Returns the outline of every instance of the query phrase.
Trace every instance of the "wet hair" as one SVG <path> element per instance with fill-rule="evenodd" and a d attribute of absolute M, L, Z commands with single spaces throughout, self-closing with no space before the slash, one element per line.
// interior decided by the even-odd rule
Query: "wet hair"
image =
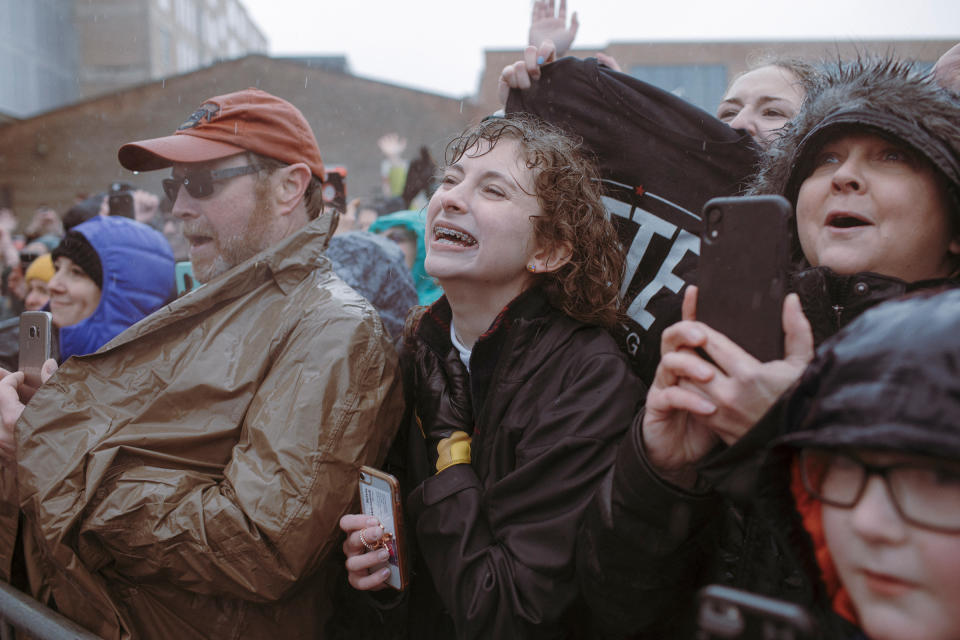
<path fill-rule="evenodd" d="M 602 201 L 599 175 L 595 165 L 582 154 L 579 142 L 555 127 L 525 114 L 514 114 L 507 117 L 487 119 L 450 142 L 446 151 L 446 165 L 451 165 L 476 148 L 481 155 L 489 152 L 502 140 L 517 141 L 521 161 L 533 172 L 534 194 L 543 213 L 532 220 L 536 240 L 540 246 L 552 249 L 568 245 L 572 250 L 571 259 L 558 270 L 534 275 L 553 306 L 580 322 L 612 328 L 620 318 L 620 287 L 624 271 L 623 248 Z"/>
<path fill-rule="evenodd" d="M 323 213 L 324 207 L 322 192 L 322 179 L 312 174 L 303 196 L 308 220 L 313 220 L 317 218 Z M 288 164 L 270 157 L 248 151 L 246 155 L 250 163 L 261 165 L 264 170 L 259 173 L 258 187 L 263 184 L 267 175 L 278 169 L 288 166 Z M 331 228 L 331 234 L 336 225 L 333 221 Z"/>
<path fill-rule="evenodd" d="M 798 57 L 764 51 L 760 53 L 748 56 L 747 61 L 748 69 L 735 77 L 733 81 L 750 72 L 764 67 L 773 66 L 789 72 L 798 80 L 806 93 L 819 77 L 821 72 L 812 64 Z"/>

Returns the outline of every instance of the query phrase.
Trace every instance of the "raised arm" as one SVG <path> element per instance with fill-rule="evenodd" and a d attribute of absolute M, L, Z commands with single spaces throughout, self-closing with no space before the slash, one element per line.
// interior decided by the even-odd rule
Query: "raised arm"
<path fill-rule="evenodd" d="M 556 48 L 556 57 L 562 57 L 568 53 L 576 36 L 579 25 L 577 13 L 573 12 L 568 26 L 566 21 L 567 13 L 566 0 L 560 0 L 558 13 L 555 0 L 535 0 L 532 10 L 531 23 L 529 31 L 528 45 L 538 48 L 547 41 L 552 41 Z"/>
<path fill-rule="evenodd" d="M 524 49 L 523 59 L 504 67 L 498 80 L 498 97 L 501 104 L 505 105 L 511 89 L 529 89 L 534 81 L 540 79 L 540 66 L 552 62 L 556 59 L 556 47 L 552 41 L 548 40 L 537 46 L 529 45 Z"/>
<path fill-rule="evenodd" d="M 705 585 L 703 574 L 719 562 L 729 508 L 708 479 L 700 476 L 703 463 L 731 454 L 719 467 L 720 476 L 736 476 L 764 449 L 766 434 L 754 427 L 783 391 L 798 378 L 812 353 L 812 335 L 795 295 L 786 300 L 783 316 L 787 359 L 762 364 L 717 332 L 694 320 L 696 292 L 692 286 L 684 297 L 683 320 L 667 329 L 662 336 L 662 357 L 643 412 L 621 443 L 615 464 L 593 498 L 578 539 L 578 571 L 585 599 L 608 630 L 619 633 L 643 633 L 655 637 L 687 637 L 693 631 L 683 626 L 691 615 L 696 590 Z M 704 349 L 716 364 L 703 360 L 695 349 Z M 722 446 L 735 447 L 721 453 Z"/>

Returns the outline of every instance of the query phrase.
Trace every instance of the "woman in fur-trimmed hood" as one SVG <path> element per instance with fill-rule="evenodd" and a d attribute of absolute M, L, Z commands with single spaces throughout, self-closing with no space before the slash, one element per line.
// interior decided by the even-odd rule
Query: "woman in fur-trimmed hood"
<path fill-rule="evenodd" d="M 792 283 L 812 324 L 817 345 L 866 309 L 885 299 L 930 285 L 929 280 L 956 280 L 960 269 L 960 95 L 938 86 L 930 75 L 918 72 L 913 64 L 886 58 L 861 58 L 826 71 L 810 90 L 803 110 L 772 144 L 752 189 L 754 193 L 784 195 L 796 209 L 794 256 L 798 269 Z"/>
<path fill-rule="evenodd" d="M 836 68 L 821 75 L 810 90 L 804 107 L 796 119 L 784 128 L 763 159 L 752 189 L 752 193 L 784 195 L 796 209 L 802 185 L 818 166 L 824 146 L 846 136 L 872 135 L 906 148 L 918 163 L 932 168 L 945 195 L 955 232 L 960 218 L 960 95 L 938 86 L 931 75 L 919 73 L 913 64 L 886 58 L 862 58 L 855 61 L 837 64 Z M 803 252 L 803 230 L 799 229 L 796 246 L 798 260 L 811 264 L 810 256 Z"/>

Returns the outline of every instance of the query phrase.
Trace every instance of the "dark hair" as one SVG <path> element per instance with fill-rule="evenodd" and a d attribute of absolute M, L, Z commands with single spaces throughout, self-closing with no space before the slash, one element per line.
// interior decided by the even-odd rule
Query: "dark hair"
<path fill-rule="evenodd" d="M 596 167 L 580 152 L 579 143 L 557 128 L 527 115 L 515 114 L 504 118 L 491 118 L 468 130 L 448 144 L 446 156 L 447 165 L 453 164 L 483 141 L 490 146 L 480 149 L 481 154 L 488 153 L 503 139 L 518 141 L 520 158 L 533 173 L 534 194 L 544 214 L 532 220 L 537 241 L 549 248 L 571 246 L 572 254 L 569 262 L 556 271 L 535 275 L 552 304 L 579 322 L 612 327 L 620 318 L 620 287 L 624 270 L 623 248 L 601 199 L 600 179 Z"/>

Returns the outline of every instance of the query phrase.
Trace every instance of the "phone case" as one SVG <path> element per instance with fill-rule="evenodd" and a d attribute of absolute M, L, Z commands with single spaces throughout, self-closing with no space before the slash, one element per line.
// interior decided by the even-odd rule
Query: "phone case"
<path fill-rule="evenodd" d="M 190 261 L 183 261 L 175 263 L 175 277 L 177 285 L 177 292 L 178 296 L 189 292 L 204 285 L 196 283 L 193 277 L 192 264 Z"/>
<path fill-rule="evenodd" d="M 38 388 L 41 384 L 40 372 L 43 364 L 46 360 L 52 357 L 51 340 L 52 313 L 45 311 L 26 311 L 20 314 L 19 337 L 19 359 L 18 368 L 25 373 L 25 383 L 32 388 Z"/>
<path fill-rule="evenodd" d="M 697 319 L 725 335 L 762 362 L 783 358 L 782 304 L 785 296 L 790 263 L 791 243 L 790 221 L 791 207 L 788 201 L 779 196 L 748 196 L 744 197 L 711 199 L 704 206 L 704 228 L 701 238 Z"/>
<path fill-rule="evenodd" d="M 384 537 L 390 556 L 387 563 L 392 573 L 386 584 L 397 590 L 404 590 L 408 583 L 402 513 L 399 484 L 394 476 L 368 466 L 363 466 L 360 470 L 359 488 L 362 512 L 367 515 L 371 515 L 379 519 L 384 528 Z"/>
<path fill-rule="evenodd" d="M 698 640 L 726 639 L 747 640 L 764 640 L 771 638 L 786 640 L 813 640 L 816 628 L 812 617 L 804 608 L 796 604 L 721 585 L 710 585 L 701 590 L 699 597 L 698 626 Z"/>

